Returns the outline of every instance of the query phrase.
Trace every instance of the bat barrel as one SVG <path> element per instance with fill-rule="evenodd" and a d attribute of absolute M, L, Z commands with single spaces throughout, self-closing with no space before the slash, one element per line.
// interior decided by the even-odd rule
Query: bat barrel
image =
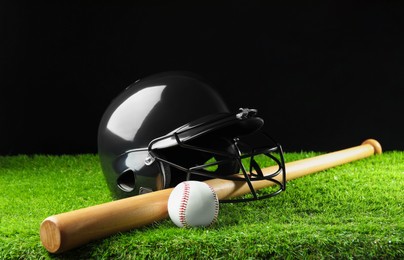
<path fill-rule="evenodd" d="M 46 218 L 42 223 L 40 229 L 40 237 L 43 245 L 50 253 L 60 253 L 95 240 L 106 237 L 115 233 L 127 231 L 134 228 L 143 226 L 168 217 L 167 203 L 171 188 L 151 193 L 119 200 L 63 213 Z"/>

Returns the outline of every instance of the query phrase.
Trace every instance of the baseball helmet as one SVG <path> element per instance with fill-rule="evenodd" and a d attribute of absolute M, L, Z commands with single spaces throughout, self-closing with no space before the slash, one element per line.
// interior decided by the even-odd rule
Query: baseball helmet
<path fill-rule="evenodd" d="M 172 187 L 185 180 L 202 180 L 218 178 L 247 182 L 251 191 L 251 195 L 228 201 L 245 201 L 271 197 L 284 190 L 286 184 L 284 159 L 281 146 L 267 134 L 261 130 L 265 120 L 256 116 L 258 110 L 245 108 L 235 112 L 230 112 L 218 93 L 204 80 L 194 74 L 186 72 L 168 72 L 150 76 L 134 82 L 116 97 L 107 108 L 101 120 L 98 131 L 98 151 L 102 169 L 112 195 L 118 199 Z M 267 180 L 276 184 L 276 189 L 262 195 L 253 188 L 252 182 L 258 180 Z M 272 173 L 263 175 L 258 156 L 268 156 L 276 167 Z"/>

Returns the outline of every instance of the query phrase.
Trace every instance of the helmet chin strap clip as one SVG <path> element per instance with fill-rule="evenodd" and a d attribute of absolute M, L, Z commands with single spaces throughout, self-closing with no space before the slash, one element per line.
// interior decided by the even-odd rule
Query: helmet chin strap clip
<path fill-rule="evenodd" d="M 241 120 L 242 119 L 250 118 L 251 117 L 256 115 L 257 113 L 257 109 L 241 108 L 239 108 L 239 112 L 240 111 L 237 115 L 236 113 L 236 118 Z"/>
<path fill-rule="evenodd" d="M 155 160 L 155 158 L 150 154 L 148 154 L 144 161 L 145 165 L 150 166 Z"/>

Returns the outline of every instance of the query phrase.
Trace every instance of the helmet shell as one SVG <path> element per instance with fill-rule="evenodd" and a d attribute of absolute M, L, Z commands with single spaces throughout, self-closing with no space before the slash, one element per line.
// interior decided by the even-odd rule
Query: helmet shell
<path fill-rule="evenodd" d="M 118 185 L 117 180 L 129 168 L 139 172 L 140 177 L 144 171 L 143 162 L 147 153 L 143 152 L 137 153 L 143 158 L 137 158 L 133 155 L 127 156 L 132 151 L 137 150 L 146 151 L 150 142 L 154 139 L 167 134 L 175 129 L 196 119 L 207 115 L 216 113 L 229 112 L 228 108 L 215 90 L 205 81 L 196 75 L 188 72 L 165 72 L 140 79 L 129 86 L 115 98 L 107 108 L 100 121 L 98 132 L 98 151 L 103 173 L 110 189 L 115 198 L 121 198 L 139 194 L 139 189 L 128 192 L 123 191 Z M 144 173 L 151 178 L 156 178 L 150 173 Z"/>

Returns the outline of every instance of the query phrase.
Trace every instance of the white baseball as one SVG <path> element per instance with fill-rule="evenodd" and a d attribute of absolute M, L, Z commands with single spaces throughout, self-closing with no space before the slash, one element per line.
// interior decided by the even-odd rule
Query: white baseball
<path fill-rule="evenodd" d="M 204 182 L 194 181 L 185 181 L 178 184 L 171 193 L 168 200 L 168 212 L 171 219 L 178 227 L 205 227 L 214 223 L 217 219 L 219 208 L 219 203 L 218 198 L 213 188 Z"/>

